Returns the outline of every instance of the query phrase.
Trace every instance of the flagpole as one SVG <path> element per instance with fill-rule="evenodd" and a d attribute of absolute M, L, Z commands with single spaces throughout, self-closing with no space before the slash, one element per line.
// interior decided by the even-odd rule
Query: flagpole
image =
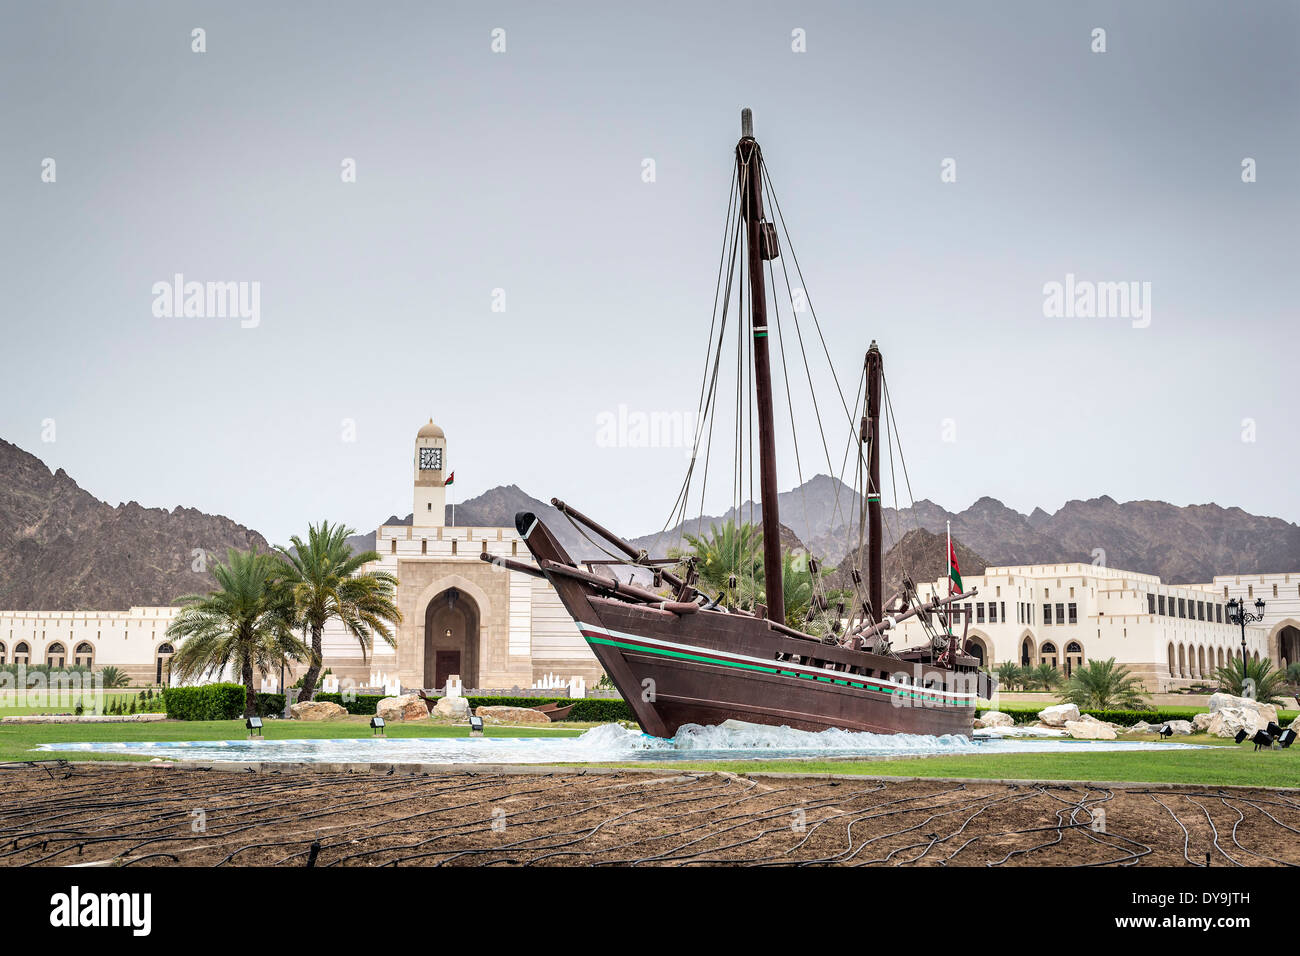
<path fill-rule="evenodd" d="M 951 576 L 952 564 L 951 524 L 949 519 L 946 524 L 947 547 L 946 556 L 946 560 L 948 567 L 947 579 L 948 589 L 948 594 L 952 595 L 952 578 Z M 948 618 L 948 633 L 951 638 L 952 632 L 952 620 L 951 613 L 952 605 L 949 603 L 947 616 Z"/>

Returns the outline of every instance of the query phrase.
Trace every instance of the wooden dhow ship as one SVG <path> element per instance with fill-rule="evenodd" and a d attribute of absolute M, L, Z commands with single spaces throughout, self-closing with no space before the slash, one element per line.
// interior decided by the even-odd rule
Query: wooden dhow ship
<path fill-rule="evenodd" d="M 707 422 L 709 443 L 700 493 L 702 515 L 723 342 L 733 290 L 741 307 L 736 322 L 738 347 L 735 490 L 743 488 L 744 431 L 757 432 L 762 524 L 762 600 L 735 601 L 738 582 L 733 574 L 724 595 L 703 589 L 695 558 L 655 558 L 561 500 L 551 502 L 608 559 L 576 561 L 537 514 L 518 513 L 515 524 L 537 564 L 483 556 L 514 571 L 545 577 L 552 584 L 587 642 L 647 734 L 671 738 L 684 724 L 715 725 L 729 719 L 813 731 L 829 729 L 931 735 L 970 733 L 977 699 L 991 692 L 990 679 L 953 631 L 955 602 L 975 592 L 922 600 L 909 578 L 887 606 L 883 594 L 884 525 L 880 489 L 883 359 L 874 341 L 865 356 L 855 417 L 842 398 L 852 434 L 845 448 L 856 447 L 854 516 L 859 544 L 848 560 L 853 599 L 829 600 L 815 558 L 806 562 L 813 593 L 800 627 L 787 623 L 784 588 L 790 558 L 782 552 L 766 281 L 781 253 L 776 225 L 764 216 L 764 188 L 784 227 L 753 130 L 750 111 L 743 111 L 729 211 L 712 329 L 692 461 L 674 512 L 684 519 Z M 924 646 L 894 650 L 889 637 L 900 622 L 918 617 L 929 639 Z M 783 343 L 780 362 L 791 392 Z M 630 569 L 626 579 L 617 576 L 617 565 Z M 801 350 L 805 334 L 796 326 Z M 779 336 L 781 312 L 774 315 Z M 751 441 L 750 486 L 754 459 Z"/>

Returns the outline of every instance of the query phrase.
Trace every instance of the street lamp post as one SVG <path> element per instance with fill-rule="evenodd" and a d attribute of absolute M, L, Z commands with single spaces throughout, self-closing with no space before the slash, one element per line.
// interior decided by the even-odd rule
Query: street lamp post
<path fill-rule="evenodd" d="M 1247 609 L 1245 598 L 1239 599 L 1234 598 L 1228 601 L 1226 606 L 1230 623 L 1236 623 L 1241 627 L 1242 645 L 1243 682 L 1246 678 L 1247 645 L 1246 641 L 1246 625 L 1256 623 L 1262 620 L 1265 604 L 1262 598 L 1257 599 L 1254 604 L 1257 613 L 1252 614 Z"/>

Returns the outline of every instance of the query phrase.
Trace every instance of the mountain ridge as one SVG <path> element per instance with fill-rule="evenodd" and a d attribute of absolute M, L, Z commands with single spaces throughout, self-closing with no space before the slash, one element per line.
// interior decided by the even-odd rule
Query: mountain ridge
<path fill-rule="evenodd" d="M 170 604 L 180 595 L 210 588 L 209 556 L 223 557 L 226 548 L 270 550 L 266 538 L 226 516 L 208 514 L 190 507 L 148 508 L 133 500 L 112 506 L 87 492 L 61 467 L 52 471 L 37 457 L 0 438 L 0 608 L 44 610 L 124 609 L 132 605 Z M 1090 499 L 1070 499 L 1053 513 L 1037 507 L 1026 516 L 987 494 L 955 513 L 926 498 L 900 509 L 884 508 L 887 555 L 917 529 L 941 536 L 951 522 L 952 535 L 980 561 L 990 566 L 1101 561 L 1108 566 L 1155 574 L 1170 584 L 1207 583 L 1216 574 L 1300 571 L 1300 525 L 1213 502 L 1179 506 L 1153 498 L 1119 502 L 1105 494 Z M 784 527 L 831 568 L 841 564 L 857 540 L 854 531 L 861 498 L 842 482 L 820 474 L 778 497 Z M 577 560 L 605 557 L 600 545 L 551 506 L 513 484 L 494 487 L 455 506 L 457 526 L 512 527 L 517 510 L 536 513 Z M 751 519 L 749 502 L 719 515 L 691 518 L 662 534 L 645 534 L 628 540 L 661 556 L 686 533 L 731 518 Z M 915 537 L 909 549 L 931 564 L 932 540 Z M 374 530 L 351 537 L 354 549 L 374 549 Z M 393 515 L 386 524 L 409 524 L 412 518 Z M 753 520 L 761 520 L 762 505 L 754 504 Z"/>

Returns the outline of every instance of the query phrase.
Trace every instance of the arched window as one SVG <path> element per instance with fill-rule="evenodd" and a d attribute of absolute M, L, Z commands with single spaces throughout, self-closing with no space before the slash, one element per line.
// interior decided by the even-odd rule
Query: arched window
<path fill-rule="evenodd" d="M 27 642 L 23 641 L 15 645 L 13 663 L 16 665 L 28 665 L 30 662 L 30 649 Z"/>
<path fill-rule="evenodd" d="M 1198 662 L 1199 676 L 1203 678 L 1207 677 L 1205 651 L 1203 646 L 1198 649 Z"/>
<path fill-rule="evenodd" d="M 1224 650 L 1221 646 L 1217 653 L 1217 658 L 1218 666 L 1221 668 L 1225 666 L 1225 654 Z"/>
<path fill-rule="evenodd" d="M 61 668 L 65 666 L 66 654 L 66 649 L 62 643 L 56 642 L 48 646 L 46 653 L 46 666 L 53 668 Z"/>
<path fill-rule="evenodd" d="M 86 642 L 81 642 L 76 647 L 74 653 L 74 665 L 79 667 L 92 668 L 94 660 L 94 649 L 90 643 Z"/>
<path fill-rule="evenodd" d="M 1171 677 L 1177 676 L 1177 670 L 1175 649 L 1173 644 L 1169 643 L 1167 648 L 1168 666 L 1169 673 Z"/>
<path fill-rule="evenodd" d="M 156 654 L 156 668 L 155 683 L 168 687 L 170 683 L 170 662 L 174 652 L 173 646 L 167 642 L 158 647 Z"/>
<path fill-rule="evenodd" d="M 1178 660 L 1179 664 L 1178 671 L 1179 678 L 1185 678 L 1189 675 L 1187 674 L 1186 655 L 1186 645 L 1180 644 L 1178 648 Z"/>
<path fill-rule="evenodd" d="M 1053 667 L 1057 667 L 1057 650 L 1053 642 L 1047 642 L 1042 645 L 1040 656 L 1040 661 Z"/>
<path fill-rule="evenodd" d="M 1070 641 L 1067 645 L 1065 651 L 1065 675 L 1068 677 L 1072 675 L 1075 670 L 1082 667 L 1083 663 L 1083 653 L 1081 645 L 1078 641 Z"/>
<path fill-rule="evenodd" d="M 0 642 L 0 665 L 3 665 L 7 663 L 7 652 L 6 645 L 2 642 Z"/>

